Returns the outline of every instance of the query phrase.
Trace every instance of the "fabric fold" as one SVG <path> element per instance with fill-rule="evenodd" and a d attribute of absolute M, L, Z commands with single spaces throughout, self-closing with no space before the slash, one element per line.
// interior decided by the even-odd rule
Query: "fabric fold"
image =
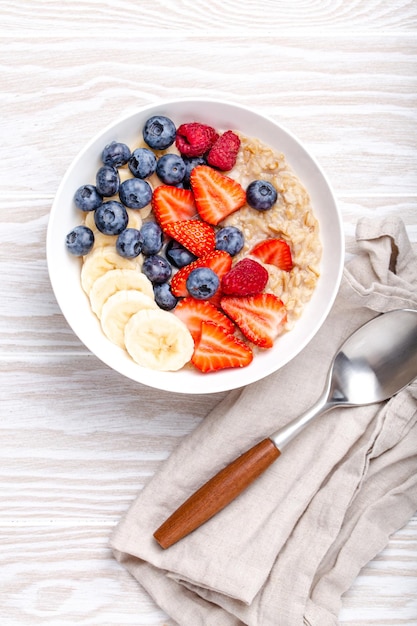
<path fill-rule="evenodd" d="M 346 267 L 338 297 L 325 323 L 307 347 L 289 364 L 266 379 L 230 393 L 177 448 L 134 501 L 114 532 L 110 542 L 116 557 L 161 606 L 181 626 L 236 626 L 242 624 L 256 626 L 336 625 L 342 594 L 347 590 L 362 567 L 385 546 L 391 534 L 405 523 L 417 508 L 417 391 L 416 382 L 384 404 L 333 410 L 297 435 L 279 459 L 234 502 L 190 535 L 164 552 L 152 537 L 154 531 L 171 512 L 209 478 L 243 452 L 310 407 L 321 392 L 332 357 L 345 338 L 358 327 L 379 313 L 399 308 L 417 308 L 417 258 L 400 219 L 360 220 L 357 227 L 358 253 Z"/>

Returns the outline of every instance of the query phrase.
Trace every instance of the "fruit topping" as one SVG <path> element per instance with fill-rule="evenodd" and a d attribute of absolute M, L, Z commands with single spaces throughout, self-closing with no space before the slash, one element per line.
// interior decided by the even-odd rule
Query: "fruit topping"
<path fill-rule="evenodd" d="M 193 193 L 198 212 L 202 219 L 211 224 L 216 225 L 229 215 L 242 207 L 246 200 L 246 195 L 244 190 L 238 182 L 227 176 L 208 166 L 201 165 L 194 168 L 191 173 L 190 178 Z"/>
<path fill-rule="evenodd" d="M 176 137 L 176 129 L 175 125 L 171 119 L 165 116 L 155 115 L 147 120 L 143 128 L 143 137 L 148 146 L 156 150 L 164 150 L 171 146 L 174 142 Z"/>
<path fill-rule="evenodd" d="M 145 207 L 151 202 L 152 196 L 152 189 L 148 182 L 139 178 L 130 178 L 121 183 L 119 190 L 119 197 L 122 203 L 129 208 L 136 209 L 140 209 Z"/>
<path fill-rule="evenodd" d="M 204 373 L 217 371 L 227 368 L 245 367 L 250 364 L 253 358 L 253 353 L 249 346 L 219 325 L 210 321 L 203 321 L 201 325 L 201 334 L 195 345 L 194 353 L 191 360 L 195 367 Z"/>
<path fill-rule="evenodd" d="M 177 268 L 181 268 L 196 260 L 197 256 L 193 254 L 188 250 L 184 246 L 174 239 L 171 239 L 168 244 L 165 251 L 166 256 L 169 261 L 173 266 Z"/>
<path fill-rule="evenodd" d="M 146 256 L 150 256 L 156 254 L 161 250 L 163 243 L 163 233 L 161 227 L 155 222 L 150 221 L 144 223 L 141 228 L 140 231 L 142 239 L 142 253 Z"/>
<path fill-rule="evenodd" d="M 242 258 L 223 278 L 221 284 L 222 291 L 225 295 L 238 296 L 245 296 L 254 295 L 262 292 L 267 284 L 269 275 L 266 269 L 258 262 L 248 258 Z"/>
<path fill-rule="evenodd" d="M 163 229 L 169 223 L 193 218 L 197 216 L 197 210 L 194 199 L 193 193 L 189 190 L 167 185 L 162 185 L 154 189 L 152 200 L 152 208 L 156 219 Z"/>
<path fill-rule="evenodd" d="M 235 256 L 243 248 L 244 242 L 244 238 L 243 234 L 241 230 L 234 226 L 228 226 L 219 229 L 216 233 L 216 249 L 220 250 L 224 250 L 228 252 L 231 256 Z"/>
<path fill-rule="evenodd" d="M 216 273 L 220 281 L 224 275 L 228 272 L 232 264 L 232 258 L 227 252 L 214 250 L 214 251 L 200 258 L 179 270 L 173 277 L 171 281 L 171 288 L 174 295 L 178 297 L 184 297 L 189 296 L 186 284 L 187 279 L 190 273 L 195 269 L 199 267 L 208 267 Z"/>
<path fill-rule="evenodd" d="M 275 295 L 268 293 L 262 293 L 253 296 L 241 297 L 226 296 L 221 299 L 221 307 L 225 312 L 237 325 L 245 337 L 261 348 L 271 348 L 275 339 L 280 333 L 286 320 L 286 309 L 282 301 Z"/>
<path fill-rule="evenodd" d="M 163 283 L 169 280 L 172 273 L 172 269 L 168 261 L 163 257 L 159 255 L 151 255 L 144 260 L 142 267 L 142 271 L 149 280 L 154 284 L 158 284 Z"/>
<path fill-rule="evenodd" d="M 81 210 L 86 212 L 95 210 L 101 205 L 103 201 L 103 197 L 99 193 L 95 185 L 86 184 L 78 188 L 74 196 L 74 201 L 76 206 Z"/>
<path fill-rule="evenodd" d="M 134 228 L 127 228 L 119 234 L 116 243 L 116 249 L 119 254 L 123 257 L 128 258 L 133 258 L 138 257 L 142 250 L 142 237 L 140 231 Z"/>
<path fill-rule="evenodd" d="M 241 142 L 239 137 L 232 131 L 228 130 L 217 139 L 211 148 L 207 156 L 207 160 L 208 164 L 223 171 L 232 169 L 236 162 L 237 156 Z"/>
<path fill-rule="evenodd" d="M 179 301 L 173 313 L 184 322 L 192 335 L 195 342 L 200 337 L 201 331 L 201 325 L 203 321 L 209 321 L 214 323 L 219 326 L 223 327 L 228 333 L 233 334 L 235 326 L 231 320 L 210 302 L 206 300 L 199 300 L 192 297 L 187 297 Z"/>
<path fill-rule="evenodd" d="M 192 270 L 188 276 L 186 282 L 186 286 L 188 293 L 196 299 L 207 300 L 215 295 L 220 285 L 220 281 L 216 273 L 208 267 L 200 267 Z"/>
<path fill-rule="evenodd" d="M 156 174 L 164 184 L 173 185 L 177 185 L 181 183 L 185 175 L 186 167 L 184 162 L 180 155 L 169 153 L 160 157 L 157 162 L 156 169 Z"/>
<path fill-rule="evenodd" d="M 269 181 L 263 180 L 254 180 L 248 186 L 246 192 L 247 203 L 253 208 L 259 211 L 269 210 L 275 203 L 277 199 L 277 192 L 274 186 Z"/>
<path fill-rule="evenodd" d="M 104 147 L 101 155 L 103 163 L 114 167 L 120 167 L 126 164 L 131 156 L 131 152 L 129 147 L 126 144 L 119 142 L 114 141 Z"/>
<path fill-rule="evenodd" d="M 155 172 L 157 163 L 156 155 L 150 150 L 146 148 L 136 148 L 133 152 L 128 162 L 128 166 L 131 173 L 137 178 L 144 179 L 150 176 Z"/>
<path fill-rule="evenodd" d="M 189 157 L 196 157 L 201 156 L 207 152 L 218 138 L 217 132 L 210 126 L 196 122 L 179 125 L 176 136 L 176 146 L 180 152 L 180 153 Z"/>
<path fill-rule="evenodd" d="M 66 239 L 65 241 L 67 249 L 73 256 L 83 256 L 90 252 L 94 244 L 94 235 L 91 229 L 83 225 L 79 225 L 66 235 Z"/>
<path fill-rule="evenodd" d="M 286 271 L 290 271 L 293 266 L 292 256 L 290 247 L 286 241 L 282 239 L 271 238 L 262 241 L 258 243 L 251 249 L 250 254 L 258 258 L 263 262 L 267 264 L 274 265 L 280 269 Z"/>
<path fill-rule="evenodd" d="M 207 161 L 204 156 L 196 157 L 189 157 L 183 156 L 183 160 L 186 168 L 183 183 L 184 188 L 190 189 L 191 185 L 190 180 L 190 175 L 192 170 L 198 165 L 207 165 Z"/>
<path fill-rule="evenodd" d="M 153 287 L 155 301 L 159 308 L 164 310 L 169 311 L 173 309 L 177 306 L 178 300 L 172 293 L 170 286 L 168 282 L 158 284 L 154 284 L 154 289 Z"/>
<path fill-rule="evenodd" d="M 118 192 L 120 183 L 119 175 L 117 169 L 111 166 L 104 165 L 96 172 L 96 187 L 98 192 L 101 196 L 110 197 L 114 195 Z"/>
<path fill-rule="evenodd" d="M 127 227 L 128 219 L 128 215 L 125 207 L 120 202 L 112 200 L 114 201 L 103 202 L 95 211 L 94 216 L 95 225 L 99 231 L 107 235 L 118 235 Z"/>
<path fill-rule="evenodd" d="M 166 234 L 180 243 L 192 253 L 198 257 L 203 256 L 215 249 L 215 233 L 213 228 L 208 224 L 200 220 L 184 220 L 167 224 L 164 230 Z"/>

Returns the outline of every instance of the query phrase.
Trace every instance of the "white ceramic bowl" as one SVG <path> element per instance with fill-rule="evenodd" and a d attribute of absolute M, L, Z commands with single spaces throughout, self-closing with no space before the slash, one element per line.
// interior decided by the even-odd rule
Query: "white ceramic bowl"
<path fill-rule="evenodd" d="M 340 284 L 344 258 L 344 241 L 341 217 L 330 186 L 318 164 L 297 139 L 273 120 L 245 107 L 227 102 L 214 100 L 187 99 L 174 101 L 168 101 L 145 107 L 118 120 L 96 135 L 81 151 L 70 166 L 59 187 L 51 209 L 47 237 L 47 257 L 50 279 L 58 303 L 71 328 L 88 349 L 107 365 L 123 375 L 145 385 L 163 390 L 189 394 L 204 394 L 229 390 L 247 385 L 263 378 L 287 364 L 307 345 L 322 325 L 332 306 Z M 122 141 L 130 146 L 136 144 L 146 119 L 155 114 L 167 115 L 178 125 L 190 121 L 199 121 L 220 129 L 236 129 L 249 136 L 256 137 L 285 154 L 288 162 L 308 190 L 316 217 L 319 221 L 323 252 L 320 277 L 313 296 L 293 330 L 279 338 L 273 348 L 257 355 L 248 367 L 205 374 L 187 369 L 176 372 L 160 372 L 143 368 L 133 362 L 126 352 L 110 342 L 103 333 L 80 283 L 80 259 L 69 254 L 65 246 L 65 235 L 81 221 L 80 211 L 74 206 L 73 197 L 77 187 L 92 181 L 101 162 L 100 156 L 104 146 L 114 140 Z"/>

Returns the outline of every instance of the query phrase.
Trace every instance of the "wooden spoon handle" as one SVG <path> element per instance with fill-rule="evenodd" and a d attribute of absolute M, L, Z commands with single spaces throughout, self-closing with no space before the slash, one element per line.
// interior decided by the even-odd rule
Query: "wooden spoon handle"
<path fill-rule="evenodd" d="M 213 477 L 185 501 L 154 533 L 155 538 L 162 548 L 167 548 L 197 528 L 221 510 L 244 490 L 279 457 L 280 452 L 271 439 L 266 438 L 233 461 Z"/>

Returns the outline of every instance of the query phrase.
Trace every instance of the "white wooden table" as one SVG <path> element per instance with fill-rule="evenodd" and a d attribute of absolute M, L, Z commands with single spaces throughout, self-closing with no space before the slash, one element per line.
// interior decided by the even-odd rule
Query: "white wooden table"
<path fill-rule="evenodd" d="M 140 489 L 177 444 L 223 396 L 176 396 L 140 386 L 109 370 L 82 346 L 62 318 L 49 284 L 45 256 L 45 235 L 51 202 L 63 174 L 77 152 L 102 127 L 128 110 L 166 98 L 205 96 L 236 101 L 270 115 L 295 133 L 318 159 L 334 186 L 343 214 L 348 253 L 352 248 L 357 217 L 397 214 L 403 218 L 412 241 L 417 242 L 417 38 L 417 4 L 409 0 L 366 0 L 322 2 L 318 0 L 203 1 L 51 0 L 0 0 L 0 127 L 0 292 L 0 500 L 0 621 L 4 626 L 49 625 L 158 625 L 172 623 L 112 557 L 107 543 L 112 529 Z M 417 624 L 417 520 L 416 516 L 392 537 L 387 548 L 365 567 L 344 600 L 340 623 L 353 626 Z"/>

